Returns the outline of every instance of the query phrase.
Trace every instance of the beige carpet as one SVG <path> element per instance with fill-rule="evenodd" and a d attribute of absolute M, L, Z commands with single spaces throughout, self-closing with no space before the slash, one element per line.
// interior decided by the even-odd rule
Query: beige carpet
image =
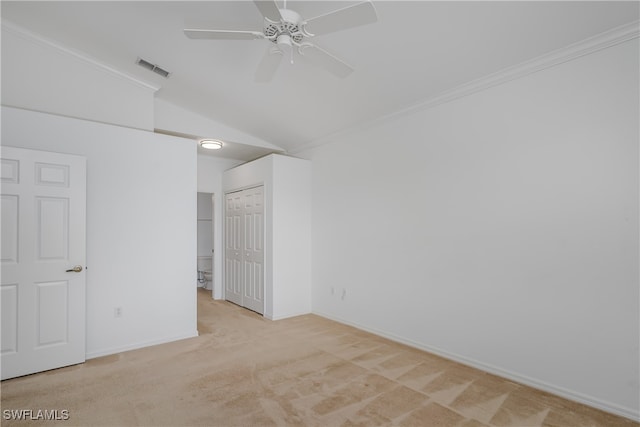
<path fill-rule="evenodd" d="M 211 300 L 207 293 L 199 291 L 199 337 L 91 360 L 83 364 L 2 382 L 3 425 L 126 426 L 363 426 L 389 425 L 424 426 L 560 426 L 639 426 L 633 422 L 517 384 L 313 315 L 272 322 L 230 303 Z M 65 421 L 13 421 L 4 419 L 5 409 L 53 410 L 68 411 L 69 419 Z"/>

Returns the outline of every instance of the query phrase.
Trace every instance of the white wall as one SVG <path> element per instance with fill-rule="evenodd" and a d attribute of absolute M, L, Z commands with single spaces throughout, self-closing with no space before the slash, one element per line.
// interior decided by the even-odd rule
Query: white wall
<path fill-rule="evenodd" d="M 153 133 L 11 108 L 2 107 L 2 145 L 81 155 L 87 159 L 87 358 L 197 335 L 196 326 L 196 194 L 196 142 Z M 122 318 L 114 318 L 114 307 L 123 307 Z"/>
<path fill-rule="evenodd" d="M 223 175 L 223 192 L 228 192 L 259 185 L 264 185 L 265 206 L 265 317 L 276 320 L 307 313 L 311 311 L 311 287 L 310 266 L 311 260 L 310 227 L 310 162 L 296 158 L 273 154 L 226 171 Z"/>
<path fill-rule="evenodd" d="M 311 312 L 311 167 L 310 162 L 290 157 L 273 155 L 273 197 L 271 205 L 273 210 L 272 222 L 273 230 L 273 307 L 274 318 L 290 317 Z"/>
<path fill-rule="evenodd" d="M 638 417 L 639 397 L 638 142 L 638 40 L 636 39 L 452 102 L 384 122 L 306 153 L 313 163 L 313 311 L 322 314 L 629 417 Z M 342 288 L 347 290 L 346 299 L 341 299 Z"/>
<path fill-rule="evenodd" d="M 204 155 L 197 155 L 197 191 L 201 192 L 214 194 L 214 229 L 213 282 L 213 298 L 218 299 L 223 299 L 222 286 L 222 254 L 223 250 L 222 243 L 224 210 L 223 212 L 224 200 L 224 195 L 222 189 L 222 175 L 224 171 L 233 167 L 242 162 L 239 161 L 213 157 Z"/>
<path fill-rule="evenodd" d="M 145 84 L 106 67 L 81 54 L 52 43 L 17 26 L 2 21 L 2 105 L 22 108 L 148 130 L 154 130 L 154 94 L 157 88 Z"/>

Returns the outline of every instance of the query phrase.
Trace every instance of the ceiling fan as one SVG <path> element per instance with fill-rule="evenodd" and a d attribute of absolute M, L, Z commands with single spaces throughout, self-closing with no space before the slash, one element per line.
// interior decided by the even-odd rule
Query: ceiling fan
<path fill-rule="evenodd" d="M 271 42 L 256 70 L 255 79 L 259 82 L 267 82 L 272 79 L 285 56 L 293 63 L 294 49 L 301 56 L 339 77 L 347 77 L 354 69 L 343 61 L 308 40 L 316 36 L 372 23 L 377 21 L 377 15 L 373 4 L 369 1 L 365 1 L 305 20 L 296 12 L 287 8 L 285 0 L 283 8 L 279 8 L 274 0 L 253 0 L 256 6 L 265 19 L 262 31 L 215 29 L 196 29 L 192 28 L 184 29 L 185 35 L 192 39 L 233 40 L 244 40 L 263 39 Z"/>

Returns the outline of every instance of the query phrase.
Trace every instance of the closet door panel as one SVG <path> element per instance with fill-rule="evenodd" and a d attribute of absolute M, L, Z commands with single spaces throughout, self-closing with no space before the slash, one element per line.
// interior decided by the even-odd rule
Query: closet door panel
<path fill-rule="evenodd" d="M 243 261 L 244 265 L 243 271 L 245 272 L 244 283 L 244 298 L 243 305 L 248 308 L 261 314 L 264 314 L 264 282 L 263 278 L 264 262 L 264 251 L 262 247 L 263 235 L 264 229 L 263 225 L 264 215 L 264 191 L 263 186 L 244 190 L 244 225 L 244 240 L 245 244 L 243 250 L 244 257 Z"/>
<path fill-rule="evenodd" d="M 227 194 L 225 198 L 225 299 L 242 306 L 242 282 L 241 267 L 242 259 L 241 242 L 242 244 L 240 223 L 241 217 L 241 209 L 240 196 L 237 192 Z"/>

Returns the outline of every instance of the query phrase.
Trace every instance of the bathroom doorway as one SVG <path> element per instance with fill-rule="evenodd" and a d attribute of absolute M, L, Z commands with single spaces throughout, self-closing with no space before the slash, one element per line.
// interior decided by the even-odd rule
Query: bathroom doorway
<path fill-rule="evenodd" d="M 213 258 L 214 252 L 214 194 L 210 193 L 198 192 L 197 197 L 197 281 L 198 291 L 208 291 L 208 293 L 213 294 L 214 284 L 214 262 Z"/>

